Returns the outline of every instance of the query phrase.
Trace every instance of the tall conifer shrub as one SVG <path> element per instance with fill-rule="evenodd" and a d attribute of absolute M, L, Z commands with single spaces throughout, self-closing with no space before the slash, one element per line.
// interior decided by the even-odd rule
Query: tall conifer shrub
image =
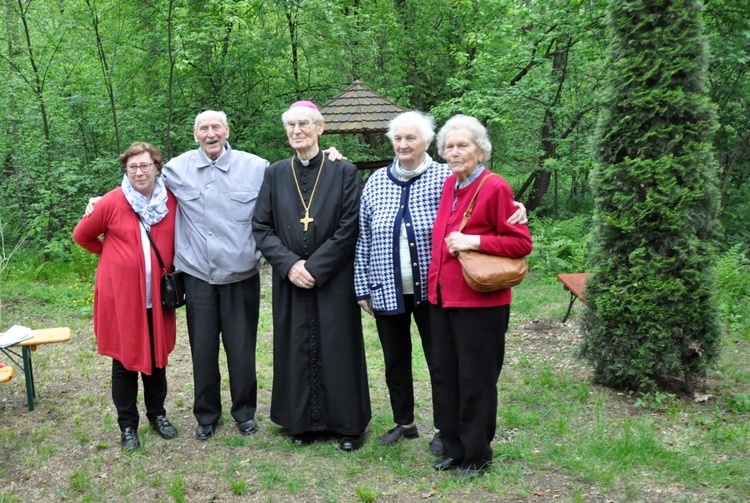
<path fill-rule="evenodd" d="M 715 255 L 711 244 L 718 198 L 711 141 L 715 120 L 706 89 L 707 49 L 702 34 L 701 3 L 694 0 L 610 0 L 609 5 L 610 50 L 610 93 L 606 100 L 606 112 L 600 124 L 599 164 L 592 178 L 596 200 L 595 235 L 590 259 L 591 273 L 586 292 L 591 307 L 583 318 L 584 340 L 580 354 L 594 365 L 596 382 L 614 387 L 646 391 L 670 387 L 690 391 L 718 355 L 720 330 L 712 298 L 711 268 Z"/>

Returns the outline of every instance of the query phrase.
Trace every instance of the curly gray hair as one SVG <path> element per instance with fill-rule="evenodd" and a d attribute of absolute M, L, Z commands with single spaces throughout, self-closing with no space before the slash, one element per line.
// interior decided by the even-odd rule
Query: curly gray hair
<path fill-rule="evenodd" d="M 455 115 L 445 123 L 439 132 L 437 140 L 438 152 L 445 159 L 444 152 L 447 133 L 453 130 L 460 129 L 464 129 L 470 132 L 473 141 L 484 154 L 482 159 L 483 163 L 489 160 L 492 152 L 492 146 L 486 128 L 474 117 L 463 115 Z"/>

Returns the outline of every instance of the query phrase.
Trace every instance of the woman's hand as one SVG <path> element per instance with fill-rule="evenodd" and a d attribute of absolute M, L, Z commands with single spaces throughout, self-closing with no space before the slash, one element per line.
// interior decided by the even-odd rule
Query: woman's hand
<path fill-rule="evenodd" d="M 513 203 L 517 210 L 508 218 L 507 222 L 510 224 L 526 224 L 528 221 L 526 209 L 524 205 L 520 202 L 514 201 Z"/>
<path fill-rule="evenodd" d="M 459 251 L 475 250 L 479 250 L 480 240 L 480 236 L 476 235 L 467 235 L 460 232 L 454 231 L 449 236 L 444 239 L 449 251 L 453 256 L 457 256 Z"/>
<path fill-rule="evenodd" d="M 362 300 L 358 301 L 359 306 L 367 313 L 371 315 L 373 315 L 371 300 L 369 299 L 364 299 L 366 300 Z"/>

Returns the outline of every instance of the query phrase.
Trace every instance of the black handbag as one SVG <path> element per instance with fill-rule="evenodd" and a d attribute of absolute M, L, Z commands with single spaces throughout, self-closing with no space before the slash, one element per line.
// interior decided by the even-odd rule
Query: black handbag
<path fill-rule="evenodd" d="M 162 306 L 166 308 L 178 308 L 184 306 L 186 302 L 186 298 L 184 286 L 183 271 L 178 270 L 170 274 L 166 273 L 161 279 L 161 298 Z"/>
<path fill-rule="evenodd" d="M 152 239 L 149 232 L 144 225 L 144 229 L 164 274 L 161 278 L 160 286 L 161 294 L 161 303 L 164 308 L 173 309 L 185 306 L 186 300 L 183 275 L 183 271 L 175 271 L 171 273 L 167 272 L 166 268 L 158 249 Z"/>

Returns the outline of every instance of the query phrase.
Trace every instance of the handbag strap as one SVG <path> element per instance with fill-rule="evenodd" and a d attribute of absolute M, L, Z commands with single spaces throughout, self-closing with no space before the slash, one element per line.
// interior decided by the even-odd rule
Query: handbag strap
<path fill-rule="evenodd" d="M 458 232 L 462 232 L 462 231 L 473 211 L 476 199 L 479 192 L 486 180 L 492 176 L 499 176 L 491 171 L 490 174 L 484 177 L 480 180 L 479 184 L 470 201 L 469 205 L 467 209 L 464 213 Z"/>
<path fill-rule="evenodd" d="M 159 251 L 154 242 L 151 236 L 149 230 L 145 226 L 140 216 L 136 213 L 143 228 L 145 232 L 154 251 L 160 266 L 163 270 L 165 275 L 168 274 L 166 268 Z"/>

